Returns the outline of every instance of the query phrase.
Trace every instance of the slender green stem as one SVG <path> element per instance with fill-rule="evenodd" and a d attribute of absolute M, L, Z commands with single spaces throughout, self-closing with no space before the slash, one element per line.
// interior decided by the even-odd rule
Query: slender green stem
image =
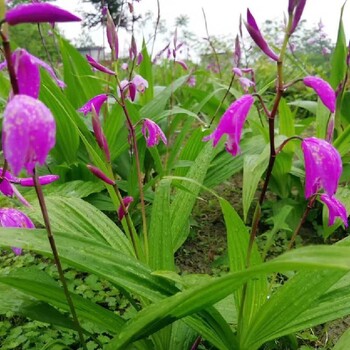
<path fill-rule="evenodd" d="M 19 93 L 19 90 L 18 83 L 11 57 L 11 50 L 10 43 L 6 34 L 1 30 L 0 34 L 2 39 L 2 45 L 3 45 L 5 60 L 6 58 L 7 67 L 9 74 L 11 84 L 13 93 L 15 95 Z"/>
<path fill-rule="evenodd" d="M 121 106 L 124 112 L 126 119 L 129 131 L 132 144 L 133 151 L 135 156 L 137 175 L 138 179 L 138 184 L 140 196 L 141 208 L 142 221 L 143 225 L 143 230 L 144 246 L 146 261 L 148 261 L 149 253 L 148 235 L 147 224 L 146 210 L 145 203 L 143 185 L 143 179 L 141 169 L 139 154 L 138 150 L 137 139 L 134 126 L 133 125 L 128 111 L 125 104 L 125 98 L 123 92 L 121 98 L 122 99 Z"/>
<path fill-rule="evenodd" d="M 58 252 L 54 237 L 52 231 L 47 208 L 44 195 L 42 189 L 41 185 L 38 178 L 37 172 L 34 169 L 34 174 L 33 178 L 37 195 L 46 229 L 48 238 L 53 255 L 54 259 L 59 275 L 59 277 L 63 287 L 64 293 L 72 315 L 74 324 L 79 336 L 80 342 L 84 350 L 88 350 L 87 349 L 83 335 L 82 329 L 79 322 L 73 302 L 68 289 Z"/>
<path fill-rule="evenodd" d="M 116 183 L 113 187 L 122 208 L 125 214 L 125 217 L 128 229 L 129 237 L 134 248 L 135 254 L 138 259 L 139 259 L 140 255 L 140 253 L 138 250 L 138 246 L 136 243 L 133 229 L 132 228 L 133 226 L 131 222 L 130 216 L 127 209 L 124 204 L 122 196 Z"/>
<path fill-rule="evenodd" d="M 310 198 L 306 208 L 301 219 L 300 220 L 297 227 L 294 231 L 288 246 L 288 250 L 291 250 L 294 244 L 296 238 L 299 233 L 311 209 L 312 209 L 317 196 L 317 195 L 318 194 L 314 195 Z"/>

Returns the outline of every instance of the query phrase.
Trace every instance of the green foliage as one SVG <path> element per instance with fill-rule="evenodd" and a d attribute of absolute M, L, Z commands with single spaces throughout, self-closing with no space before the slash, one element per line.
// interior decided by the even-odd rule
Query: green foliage
<path fill-rule="evenodd" d="M 60 349 L 80 347 L 61 278 L 66 281 L 88 349 L 147 349 L 171 350 L 195 348 L 202 349 L 245 350 L 299 348 L 297 332 L 304 341 L 315 339 L 307 329 L 350 314 L 349 284 L 350 280 L 350 240 L 346 238 L 333 245 L 309 245 L 291 250 L 290 235 L 299 233 L 302 225 L 321 240 L 333 238 L 337 232 L 344 235 L 340 220 L 328 227 L 328 212 L 316 200 L 308 222 L 302 213 L 307 206 L 304 198 L 305 168 L 300 143 L 301 138 L 313 135 L 323 139 L 328 136 L 332 116 L 312 90 L 295 81 L 313 72 L 328 77 L 333 88 L 339 87 L 335 123 L 334 143 L 343 159 L 345 170 L 336 196 L 350 212 L 349 190 L 346 183 L 349 170 L 350 117 L 347 111 L 349 103 L 346 58 L 346 41 L 341 17 L 337 41 L 331 61 L 320 50 L 333 47 L 320 28 L 308 30 L 302 21 L 290 40 L 297 47 L 289 53 L 281 50 L 276 90 L 276 69 L 254 50 L 246 51 L 246 61 L 256 74 L 246 75 L 257 83 L 245 92 L 236 75 L 232 78 L 229 44 L 211 37 L 211 43 L 220 53 L 221 74 L 206 69 L 213 59 L 212 48 L 205 47 L 202 62 L 198 66 L 187 60 L 191 71 L 185 73 L 175 60 L 162 60 L 156 65 L 145 40 L 142 46 L 142 61 L 124 59 L 109 63 L 116 76 L 95 72 L 75 48 L 62 38 L 58 39 L 65 89 L 59 89 L 46 72 L 42 72 L 40 98 L 52 111 L 57 125 L 56 144 L 47 161 L 47 168 L 38 168 L 38 173 L 58 173 L 61 180 L 44 188 L 45 205 L 37 190 L 16 187 L 32 205 L 22 210 L 35 222 L 36 229 L 0 227 L 0 247 L 5 249 L 0 258 L 0 341 L 4 349 Z M 190 234 L 193 242 L 199 241 L 193 211 L 198 200 L 205 202 L 203 191 L 209 192 L 208 207 L 219 212 L 215 224 L 225 230 L 227 266 L 215 270 L 214 276 L 190 274 L 177 263 Z M 241 154 L 234 157 L 225 150 L 227 126 L 220 124 L 222 139 L 215 147 L 202 139 L 214 127 L 230 104 L 248 92 L 257 98 L 242 132 Z M 102 93 L 109 97 L 98 115 L 101 130 L 92 122 L 90 113 L 85 117 L 77 110 L 93 97 Z M 131 79 L 139 74 L 148 81 L 148 88 L 131 99 L 132 85 L 120 82 Z M 157 139 L 161 134 L 158 128 L 145 130 L 144 118 L 157 122 L 168 141 L 148 148 L 147 138 Z M 272 22 L 267 22 L 264 32 L 268 41 L 277 45 L 279 28 Z M 5 106 L 11 85 L 6 73 L 1 75 L 0 98 Z M 106 183 L 88 171 L 86 164 L 93 164 L 111 180 Z M 192 41 L 186 30 L 186 16 L 177 19 L 180 37 Z M 116 21 L 120 15 L 120 2 L 107 3 Z M 26 30 L 36 44 L 35 27 L 18 26 L 17 35 Z M 2 206 L 18 207 L 19 201 L 3 197 Z M 223 188 L 229 187 L 238 198 L 223 198 Z M 24 248 L 24 256 L 15 257 L 10 251 L 11 247 Z M 343 349 L 349 336 L 346 332 L 335 348 Z M 59 274 L 52 260 L 63 262 L 63 276 Z M 212 255 L 213 265 L 218 266 L 224 258 Z M 122 205 L 125 196 L 133 196 L 132 203 Z M 110 160 L 106 155 L 104 135 L 111 154 Z M 196 76 L 196 86 L 187 86 L 192 76 Z M 241 138 L 235 125 L 236 130 L 229 140 Z M 129 62 L 128 70 L 122 70 L 121 61 Z M 53 238 L 57 244 L 58 256 L 52 249 Z M 127 25 L 127 17 L 121 17 L 121 25 Z M 310 45 L 310 39 L 320 39 L 316 45 Z M 32 53 L 42 57 L 40 44 L 37 51 Z M 92 1 L 99 12 L 101 2 Z M 232 183 L 234 173 L 239 180 Z"/>

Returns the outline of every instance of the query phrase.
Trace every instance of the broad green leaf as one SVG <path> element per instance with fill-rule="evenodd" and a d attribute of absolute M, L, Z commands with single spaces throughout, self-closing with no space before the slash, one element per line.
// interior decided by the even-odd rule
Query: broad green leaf
<path fill-rule="evenodd" d="M 247 254 L 249 243 L 249 233 L 247 228 L 242 220 L 229 202 L 220 197 L 219 202 L 224 216 L 227 232 L 227 240 L 230 272 L 237 272 L 245 270 L 247 263 Z M 267 296 L 267 282 L 265 276 L 261 277 L 248 282 L 245 288 L 246 292 L 245 300 L 242 312 L 244 316 L 240 321 L 238 330 L 240 337 L 245 337 L 250 328 L 250 325 L 255 316 L 259 311 L 260 307 L 266 302 Z M 250 266 L 261 264 L 261 257 L 258 251 L 256 244 L 254 244 L 252 250 L 250 261 Z M 236 310 L 241 310 L 242 306 L 242 288 L 233 293 L 235 294 Z"/>
<path fill-rule="evenodd" d="M 139 71 L 142 77 L 147 80 L 148 84 L 148 87 L 143 94 L 140 95 L 140 101 L 142 105 L 144 105 L 149 102 L 153 99 L 154 84 L 153 79 L 152 67 L 153 65 L 151 59 L 149 55 L 145 41 L 143 41 L 142 46 L 142 51 L 141 51 L 143 58 L 139 68 Z"/>
<path fill-rule="evenodd" d="M 153 275 L 149 267 L 136 260 L 135 258 L 122 254 L 109 247 L 94 240 L 84 238 L 75 234 L 61 233 L 54 232 L 54 235 L 61 261 L 71 266 L 83 271 L 90 272 L 107 280 L 118 286 L 129 291 L 134 295 L 138 295 L 154 302 L 159 300 L 178 291 L 172 284 Z M 20 247 L 34 251 L 45 256 L 52 256 L 45 230 L 33 229 L 8 229 L 0 228 L 0 247 L 8 247 L 13 246 Z M 213 343 L 218 349 L 225 349 L 229 350 L 230 348 L 224 345 L 225 338 L 228 343 L 232 343 L 233 335 L 229 336 L 230 330 L 225 321 L 218 315 L 209 311 L 203 311 L 203 316 L 188 317 L 184 321 L 201 334 L 209 341 Z"/>
<path fill-rule="evenodd" d="M 106 348 L 107 350 L 116 349 L 122 349 L 129 343 L 150 334 L 159 329 L 181 318 L 189 315 L 217 302 L 233 292 L 245 283 L 251 278 L 270 273 L 274 271 L 307 270 L 320 270 L 331 269 L 334 271 L 350 271 L 350 247 L 328 246 L 321 246 L 313 247 L 312 246 L 294 250 L 284 254 L 277 258 L 266 263 L 254 266 L 244 271 L 229 274 L 198 285 L 192 288 L 187 289 L 150 306 L 141 311 L 137 316 L 123 328 L 119 336 L 114 338 Z M 293 304 L 294 299 L 290 299 L 289 303 Z"/>
<path fill-rule="evenodd" d="M 68 99 L 74 108 L 77 109 L 84 105 L 89 99 L 99 94 L 103 93 L 102 86 L 99 80 L 95 77 L 89 64 L 84 56 L 66 40 L 61 37 L 59 42 L 63 61 L 63 66 L 64 80 L 67 86 L 64 91 Z"/>
<path fill-rule="evenodd" d="M 46 202 L 53 231 L 65 232 L 90 238 L 110 246 L 120 252 L 129 255 L 134 255 L 132 247 L 124 234 L 113 221 L 95 207 L 85 201 L 78 198 L 73 198 L 53 196 L 47 196 Z M 39 204 L 35 203 L 34 208 L 26 211 L 30 217 L 43 225 L 44 224 Z"/>
<path fill-rule="evenodd" d="M 313 114 L 316 115 L 317 111 L 317 102 L 313 101 L 300 100 L 296 100 L 296 101 L 289 102 L 288 105 L 299 107 L 307 110 Z"/>
<path fill-rule="evenodd" d="M 141 117 L 149 118 L 153 120 L 157 116 L 158 116 L 163 112 L 170 97 L 178 88 L 185 84 L 188 79 L 188 75 L 181 77 L 174 81 L 171 85 L 167 87 L 159 93 L 149 102 L 141 108 L 140 113 Z"/>
<path fill-rule="evenodd" d="M 171 228 L 169 224 L 170 222 L 170 186 L 171 182 L 168 178 L 160 181 L 157 188 L 152 208 L 152 212 L 150 224 L 149 235 L 150 259 L 150 266 L 156 270 L 174 270 L 174 261 L 172 241 Z"/>
<path fill-rule="evenodd" d="M 330 83 L 334 90 L 336 90 L 340 83 L 344 78 L 347 68 L 346 64 L 347 46 L 347 42 L 343 24 L 343 13 L 346 2 L 345 1 L 341 9 L 339 21 L 338 32 L 336 45 L 331 58 L 331 68 Z"/>
<path fill-rule="evenodd" d="M 207 187 L 211 188 L 222 183 L 236 173 L 242 170 L 243 166 L 243 161 L 244 157 L 248 154 L 255 154 L 265 147 L 266 143 L 262 136 L 252 136 L 245 138 L 243 137 L 240 145 L 242 153 L 242 156 L 238 156 L 234 157 L 224 149 L 217 154 L 213 160 L 209 169 L 204 183 Z"/>
<path fill-rule="evenodd" d="M 180 155 L 179 156 L 179 160 L 184 161 L 195 161 L 195 160 L 206 144 L 202 141 L 203 137 L 203 132 L 199 129 L 196 130 L 191 134 L 188 140 L 184 146 L 183 144 L 183 149 Z M 176 168 L 175 172 L 174 173 L 175 176 L 185 176 L 189 169 L 185 168 Z"/>
<path fill-rule="evenodd" d="M 51 195 L 58 196 L 67 197 L 84 198 L 94 193 L 98 193 L 102 191 L 105 187 L 102 181 L 98 182 L 77 180 L 73 181 L 69 181 L 64 183 L 53 183 L 48 186 L 44 186 L 43 189 L 45 196 Z M 37 197 L 35 189 L 31 188 L 26 189 L 22 188 L 21 191 L 29 202 L 34 201 Z"/>
<path fill-rule="evenodd" d="M 294 136 L 295 134 L 295 130 L 294 123 L 295 125 L 294 115 L 291 111 L 285 99 L 283 97 L 280 101 L 279 106 L 279 114 L 280 120 L 279 131 L 280 135 L 284 135 L 288 137 Z"/>
<path fill-rule="evenodd" d="M 42 72 L 41 76 L 42 82 L 40 93 L 40 99 L 44 102 L 54 115 L 56 123 L 56 143 L 52 152 L 57 160 L 62 163 L 66 162 L 68 165 L 77 161 L 77 153 L 79 145 L 79 136 L 75 126 L 75 121 L 78 117 L 76 112 L 60 89 L 56 85 L 52 80 L 52 79 L 46 72 Z"/>
<path fill-rule="evenodd" d="M 151 300 L 158 300 L 166 295 L 174 293 L 177 289 L 173 287 L 170 283 L 166 283 L 159 278 L 151 274 L 152 270 L 147 265 L 143 264 L 137 260 L 133 256 L 124 254 L 94 239 L 89 239 L 78 233 L 66 233 L 54 232 L 55 241 L 62 261 L 77 269 L 95 274 L 135 294 Z M 0 233 L 1 237 L 0 246 L 5 247 L 10 247 L 14 246 L 19 247 L 39 253 L 46 256 L 52 255 L 47 236 L 46 231 L 42 229 L 28 229 L 0 228 Z"/>
<path fill-rule="evenodd" d="M 267 145 L 261 154 L 251 155 L 246 155 L 244 159 L 243 168 L 243 188 L 242 199 L 243 205 L 244 221 L 246 221 L 249 209 L 253 200 L 260 180 L 267 167 L 269 159 L 269 145 Z"/>
<path fill-rule="evenodd" d="M 342 335 L 333 348 L 333 350 L 348 350 L 350 342 L 350 329 L 347 329 Z"/>
<path fill-rule="evenodd" d="M 66 300 L 63 290 L 56 281 L 44 272 L 33 268 L 22 268 L 12 272 L 7 275 L 0 275 L 0 282 L 16 289 L 32 297 L 55 306 L 64 311 L 69 311 L 69 307 Z M 104 308 L 93 303 L 87 299 L 73 293 L 70 293 L 79 318 L 92 322 L 106 331 L 116 334 L 125 321 L 120 317 L 114 313 Z M 32 304 L 22 305 L 20 310 L 27 314 L 32 311 L 32 316 L 37 313 L 35 319 L 56 324 L 70 328 L 75 328 L 70 320 L 56 311 L 58 315 L 54 314 L 58 320 L 51 319 L 49 314 L 46 315 L 46 320 L 44 320 L 45 316 L 39 309 Z M 44 306 L 46 311 L 53 313 L 48 306 Z"/>
<path fill-rule="evenodd" d="M 323 294 L 344 275 L 344 271 L 333 271 L 332 276 L 327 270 L 316 272 L 301 272 L 279 288 L 275 294 L 271 296 L 265 304 L 260 310 L 249 329 L 249 333 L 242 343 L 243 349 L 255 349 L 268 341 L 290 333 L 290 323 L 296 323 L 300 315 L 314 305 L 317 301 L 319 297 Z"/>
<path fill-rule="evenodd" d="M 317 107 L 316 120 L 316 137 L 323 139 L 325 139 L 327 131 L 327 127 L 330 115 L 329 111 L 324 105 L 321 101 L 322 100 L 318 99 Z"/>
<path fill-rule="evenodd" d="M 185 177 L 195 180 L 197 183 L 193 183 L 186 182 L 182 184 L 190 192 L 179 190 L 176 193 L 170 207 L 171 213 L 171 229 L 173 245 L 173 250 L 176 251 L 183 243 L 186 240 L 188 232 L 189 217 L 191 213 L 196 200 L 196 195 L 198 195 L 201 189 L 197 182 L 202 185 L 212 157 L 213 151 L 212 143 L 207 143 L 200 153 L 198 155 L 195 161 L 187 173 Z"/>

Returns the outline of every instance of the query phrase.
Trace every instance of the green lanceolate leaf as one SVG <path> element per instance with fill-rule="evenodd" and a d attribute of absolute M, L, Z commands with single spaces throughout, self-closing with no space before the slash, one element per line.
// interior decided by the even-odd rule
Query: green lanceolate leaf
<path fill-rule="evenodd" d="M 174 270 L 174 261 L 172 241 L 171 228 L 169 224 L 170 222 L 170 188 L 171 180 L 165 179 L 161 180 L 156 191 L 152 209 L 149 234 L 150 260 L 150 266 L 156 270 Z"/>
<path fill-rule="evenodd" d="M 344 31 L 343 20 L 342 20 L 345 2 L 341 9 L 340 17 L 339 22 L 337 40 L 336 44 L 331 60 L 331 68 L 330 83 L 333 89 L 337 89 L 338 85 L 344 78 L 347 67 L 346 65 L 347 45 L 346 36 Z"/>
<path fill-rule="evenodd" d="M 113 248 L 125 254 L 130 255 L 134 254 L 133 249 L 123 232 L 119 229 L 117 225 L 97 208 L 83 200 L 78 198 L 73 198 L 53 196 L 46 196 L 46 202 L 52 227 L 54 231 L 65 232 L 90 238 L 111 246 Z M 42 224 L 44 224 L 39 204 L 37 202 L 32 209 L 28 209 L 27 212 L 29 216 Z"/>
<path fill-rule="evenodd" d="M 98 79 L 94 75 L 91 68 L 86 59 L 80 52 L 67 41 L 60 37 L 60 47 L 63 61 L 64 75 L 64 80 L 67 85 L 64 92 L 70 102 L 75 109 L 79 108 L 87 102 L 91 98 L 102 93 L 102 87 Z"/>
<path fill-rule="evenodd" d="M 83 234 L 73 233 L 64 233 L 54 232 L 56 242 L 61 260 L 71 266 L 83 271 L 90 272 L 107 280 L 135 294 L 151 300 L 158 300 L 166 295 L 171 295 L 177 290 L 170 283 L 166 283 L 155 276 L 152 276 L 152 270 L 147 266 L 141 263 L 133 256 L 124 254 L 96 240 L 83 237 Z M 26 230 L 22 229 L 8 229 L 0 228 L 1 239 L 0 246 L 5 247 L 15 246 L 34 251 L 47 256 L 51 256 L 51 251 L 48 241 L 46 231 L 41 229 Z"/>
<path fill-rule="evenodd" d="M 65 311 L 69 311 L 69 307 L 66 300 L 63 290 L 51 277 L 44 272 L 33 268 L 22 268 L 12 272 L 7 275 L 0 275 L 0 282 L 16 289 L 32 297 L 55 306 Z M 125 321 L 120 317 L 114 313 L 78 295 L 70 293 L 79 318 L 92 322 L 106 331 L 116 334 Z M 45 322 L 49 322 L 70 328 L 74 328 L 73 323 L 68 319 L 57 311 L 56 313 L 44 304 L 42 304 L 43 310 L 40 310 L 40 304 L 36 303 L 27 303 L 22 305 L 18 311 L 28 316 L 31 313 L 32 318 Z"/>
<path fill-rule="evenodd" d="M 269 146 L 267 145 L 262 153 L 253 155 L 248 155 L 244 158 L 243 171 L 243 192 L 242 196 L 244 217 L 244 221 L 246 221 L 249 209 L 253 200 L 260 180 L 263 174 L 267 167 L 269 159 Z"/>
<path fill-rule="evenodd" d="M 189 217 L 191 213 L 196 200 L 196 196 L 199 194 L 201 187 L 197 184 L 202 184 L 211 161 L 213 153 L 213 148 L 211 144 L 207 143 L 200 153 L 187 173 L 185 177 L 196 181 L 198 183 L 186 182 L 181 183 L 188 191 L 179 190 L 177 191 L 171 204 L 171 229 L 173 240 L 173 250 L 176 251 L 183 243 L 186 239 L 188 234 Z"/>
<path fill-rule="evenodd" d="M 348 350 L 350 342 L 350 329 L 346 330 L 337 342 L 333 348 L 333 350 Z"/>
<path fill-rule="evenodd" d="M 220 205 L 224 216 L 227 232 L 227 240 L 230 272 L 237 272 L 245 270 L 247 263 L 247 254 L 249 242 L 249 233 L 247 228 L 244 223 L 229 202 L 222 198 L 220 198 Z M 260 308 L 267 301 L 267 285 L 266 276 L 261 277 L 248 282 L 245 288 L 245 295 L 244 304 L 242 307 L 242 288 L 239 289 L 234 293 L 235 297 L 236 310 L 240 310 L 243 317 L 240 321 L 238 331 L 240 338 L 247 336 L 247 331 L 249 334 L 250 324 L 254 319 Z M 250 265 L 256 265 L 261 264 L 262 261 L 256 245 L 254 243 L 250 260 Z"/>
<path fill-rule="evenodd" d="M 269 262 L 254 266 L 246 270 L 210 280 L 192 288 L 187 289 L 150 306 L 141 311 L 129 324 L 124 327 L 119 336 L 112 340 L 107 349 L 122 349 L 129 343 L 152 333 L 176 320 L 201 310 L 213 304 L 229 295 L 244 284 L 251 278 L 270 273 L 274 271 L 283 271 L 303 269 L 310 270 L 321 270 L 328 269 L 344 271 L 350 271 L 350 247 L 321 246 L 313 247 L 302 248 L 289 252 Z M 288 301 L 294 303 L 293 299 Z"/>

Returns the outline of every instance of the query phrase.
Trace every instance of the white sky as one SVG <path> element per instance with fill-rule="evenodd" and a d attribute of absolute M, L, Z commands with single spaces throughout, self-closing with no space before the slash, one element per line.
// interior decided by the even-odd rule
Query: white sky
<path fill-rule="evenodd" d="M 288 0 L 159 0 L 160 6 L 161 18 L 166 20 L 166 24 L 170 29 L 174 29 L 174 22 L 176 17 L 182 14 L 188 15 L 190 20 L 188 29 L 200 38 L 206 37 L 204 22 L 202 12 L 203 7 L 205 11 L 210 35 L 227 36 L 235 37 L 238 31 L 238 24 L 240 12 L 245 17 L 247 6 L 250 9 L 258 24 L 262 24 L 266 19 L 283 19 L 283 14 L 287 12 Z M 334 42 L 336 40 L 339 17 L 341 7 L 345 0 L 307 0 L 302 19 L 307 19 L 308 25 L 317 24 L 321 18 L 325 27 L 324 29 Z M 157 11 L 157 0 L 140 0 L 140 2 L 134 2 L 134 6 L 136 14 L 143 14 L 150 10 L 155 14 Z M 78 14 L 81 9 L 89 5 L 83 4 L 81 0 L 58 0 L 54 3 L 61 7 Z M 61 28 L 69 39 L 73 39 L 80 35 L 80 24 L 60 24 Z M 344 25 L 348 41 L 350 38 L 350 2 L 345 8 L 343 17 Z M 103 35 L 101 30 L 91 30 L 90 33 L 94 41 L 98 45 L 102 45 L 102 39 Z"/>

